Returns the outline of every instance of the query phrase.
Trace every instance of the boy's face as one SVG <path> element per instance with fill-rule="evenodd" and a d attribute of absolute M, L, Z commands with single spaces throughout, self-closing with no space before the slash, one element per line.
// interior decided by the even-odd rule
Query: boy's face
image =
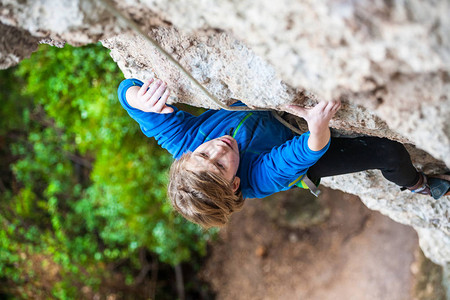
<path fill-rule="evenodd" d="M 239 151 L 237 143 L 235 139 L 228 135 L 226 135 L 221 137 L 211 140 L 200 145 L 192 154 L 188 162 L 188 169 L 195 171 L 199 171 L 208 170 L 224 178 L 228 181 L 232 183 L 233 189 L 239 187 L 239 178 L 235 177 L 239 164 Z"/>

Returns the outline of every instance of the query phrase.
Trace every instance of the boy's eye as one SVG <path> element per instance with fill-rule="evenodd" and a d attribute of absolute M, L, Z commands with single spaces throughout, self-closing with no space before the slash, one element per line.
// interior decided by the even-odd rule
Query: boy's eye
<path fill-rule="evenodd" d="M 203 158 L 208 158 L 208 154 L 207 154 L 203 152 L 199 154 L 201 155 L 199 156 L 205 157 Z"/>
<path fill-rule="evenodd" d="M 224 165 L 220 164 L 222 163 L 217 163 L 217 166 L 222 169 L 225 169 Z"/>

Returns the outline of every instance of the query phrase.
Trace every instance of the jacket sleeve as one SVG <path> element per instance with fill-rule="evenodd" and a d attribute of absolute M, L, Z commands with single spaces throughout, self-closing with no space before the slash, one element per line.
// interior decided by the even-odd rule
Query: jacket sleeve
<path fill-rule="evenodd" d="M 121 104 L 131 117 L 139 124 L 142 131 L 147 137 L 154 137 L 161 146 L 166 149 L 176 158 L 182 155 L 189 144 L 191 134 L 188 133 L 193 130 L 196 117 L 186 112 L 179 110 L 176 107 L 168 105 L 174 109 L 174 112 L 168 114 L 164 114 L 149 112 L 144 112 L 129 105 L 126 100 L 126 91 L 132 86 L 142 86 L 143 82 L 136 79 L 127 79 L 122 81 L 118 89 L 118 97 Z"/>
<path fill-rule="evenodd" d="M 318 151 L 311 150 L 308 146 L 308 140 L 310 133 L 308 132 L 287 141 L 278 147 L 273 148 L 270 152 L 262 154 L 252 163 L 250 174 L 250 183 L 255 194 L 261 197 L 267 196 L 274 193 L 291 188 L 298 178 L 307 172 L 308 168 L 315 164 L 329 148 L 330 142 L 322 149 Z"/>

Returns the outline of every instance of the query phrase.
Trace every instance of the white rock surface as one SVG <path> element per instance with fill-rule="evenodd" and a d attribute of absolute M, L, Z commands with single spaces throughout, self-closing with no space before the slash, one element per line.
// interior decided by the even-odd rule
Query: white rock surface
<path fill-rule="evenodd" d="M 383 136 L 414 145 L 408 146 L 417 167 L 427 172 L 440 172 L 450 167 L 450 5 L 450 1 L 400 0 L 354 0 L 260 0 L 202 0 L 198 1 L 176 0 L 128 0 L 120 1 L 119 8 L 125 15 L 134 20 L 178 60 L 212 93 L 226 103 L 230 97 L 241 99 L 250 106 L 274 107 L 291 102 L 311 104 L 318 100 L 341 99 L 345 105 L 332 125 L 342 131 Z M 197 91 L 172 65 L 141 38 L 129 30 L 111 16 L 101 1 L 77 0 L 27 0 L 21 1 L 3 0 L 0 4 L 0 22 L 20 29 L 24 36 L 13 40 L 1 39 L 0 66 L 6 67 L 14 64 L 33 51 L 38 40 L 43 39 L 80 45 L 103 39 L 103 44 L 112 50 L 111 55 L 126 75 L 141 78 L 157 76 L 169 82 L 175 95 L 172 101 L 182 101 L 205 107 L 216 107 Z M 375 171 L 322 180 L 324 184 L 358 195 L 369 208 L 378 210 L 399 222 L 413 226 L 419 234 L 421 246 L 427 256 L 435 262 L 448 267 L 450 262 L 449 197 L 436 201 L 428 197 L 412 195 L 387 182 Z M 15 47 L 21 43 L 30 47 Z M 2 34 L 6 27 L 2 25 Z"/>

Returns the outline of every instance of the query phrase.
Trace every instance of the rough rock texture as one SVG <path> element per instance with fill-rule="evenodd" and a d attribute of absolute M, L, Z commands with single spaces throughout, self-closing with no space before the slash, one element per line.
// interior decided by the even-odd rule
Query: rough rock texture
<path fill-rule="evenodd" d="M 0 50 L 1 48 L 0 57 L 0 69 L 4 69 L 10 66 L 15 65 L 25 58 L 29 56 L 32 52 L 36 50 L 39 40 L 38 38 L 34 37 L 26 31 L 10 26 L 0 23 Z"/>
<path fill-rule="evenodd" d="M 230 97 L 241 99 L 250 106 L 272 108 L 292 102 L 310 105 L 319 100 L 340 98 L 345 105 L 332 125 L 340 132 L 383 136 L 407 143 L 417 167 L 428 172 L 439 172 L 450 167 L 450 20 L 450 1 L 400 0 L 353 1 L 349 0 L 282 0 L 275 2 L 268 0 L 256 1 L 210 0 L 200 1 L 128 0 L 120 2 L 119 9 L 162 45 L 212 93 L 227 104 Z M 157 76 L 169 82 L 174 96 L 172 101 L 185 102 L 204 107 L 217 107 L 202 95 L 163 57 L 143 39 L 114 18 L 100 0 L 64 0 L 17 1 L 3 0 L 0 4 L 0 18 L 2 34 L 14 25 L 22 34 L 6 44 L 2 38 L 0 66 L 11 65 L 34 50 L 38 39 L 49 38 L 53 41 L 80 45 L 104 39 L 103 44 L 112 50 L 111 54 L 126 76 L 145 78 Z M 327 179 L 323 181 L 326 185 L 359 195 L 368 207 L 382 212 L 397 221 L 411 225 L 418 231 L 422 248 L 427 256 L 440 265 L 450 265 L 450 247 L 449 198 L 438 201 L 404 192 L 382 179 L 376 171 Z M 29 46 L 19 48 L 16 44 Z"/>
<path fill-rule="evenodd" d="M 66 40 L 73 45 L 79 46 L 98 41 L 103 38 L 117 34 L 121 30 L 115 19 L 105 8 L 102 4 L 96 1 L 83 0 L 79 1 L 65 0 L 44 0 L 30 1 L 1 0 L 0 5 L 0 30 L 1 34 L 0 41 L 0 69 L 7 68 L 16 64 L 36 50 L 39 41 L 57 46 L 63 45 Z"/>

